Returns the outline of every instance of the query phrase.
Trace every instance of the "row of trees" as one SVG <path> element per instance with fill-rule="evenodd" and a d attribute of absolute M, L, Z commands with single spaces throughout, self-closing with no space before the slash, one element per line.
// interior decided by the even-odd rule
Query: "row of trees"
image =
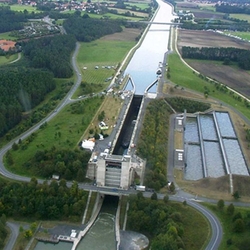
<path fill-rule="evenodd" d="M 248 5 L 242 4 L 243 5 L 239 4 L 239 5 L 224 3 L 220 3 L 222 4 L 217 4 L 215 5 L 216 11 L 216 12 L 231 13 L 248 14 L 250 14 L 250 9 Z"/>
<path fill-rule="evenodd" d="M 171 113 L 170 109 L 164 99 L 152 101 L 147 107 L 142 129 L 137 147 L 137 152 L 140 157 L 147 159 L 146 171 L 145 176 L 145 184 L 149 187 L 158 190 L 164 186 L 165 186 L 167 182 L 166 177 L 167 149 L 168 143 L 168 137 L 169 117 Z"/>
<path fill-rule="evenodd" d="M 42 101 L 44 100 L 45 95 L 51 91 L 55 88 L 55 82 L 51 73 L 47 71 L 43 71 L 29 68 L 13 68 L 3 67 L 0 71 L 0 135 L 1 136 L 3 135 L 21 121 L 23 112 L 28 112 Z"/>
<path fill-rule="evenodd" d="M 72 16 L 65 20 L 63 24 L 63 26 L 67 32 L 69 34 L 73 34 L 76 38 L 78 41 L 89 42 L 97 39 L 103 36 L 111 34 L 122 31 L 121 23 L 122 22 L 118 20 L 96 19 L 91 18 L 87 15 L 83 15 L 82 17 L 77 15 L 72 15 Z"/>
<path fill-rule="evenodd" d="M 8 217 L 18 218 L 17 217 L 29 216 L 29 218 L 38 219 L 66 219 L 73 218 L 78 219 L 82 215 L 85 208 L 88 195 L 86 191 L 79 189 L 78 185 L 75 181 L 70 188 L 67 187 L 65 179 L 59 182 L 53 181 L 49 184 L 45 182 L 40 185 L 34 177 L 29 183 L 6 182 L 2 181 L 0 183 L 0 215 L 4 214 Z M 0 226 L 1 228 L 1 221 Z"/>
<path fill-rule="evenodd" d="M 185 109 L 188 113 L 194 113 L 198 111 L 202 112 L 207 110 L 212 106 L 208 103 L 207 103 L 191 100 L 179 97 L 173 97 L 169 98 L 166 98 L 166 101 L 173 107 L 176 112 L 184 112 Z"/>
<path fill-rule="evenodd" d="M 74 36 L 70 35 L 55 35 L 57 36 L 47 37 L 31 40 L 21 43 L 23 51 L 24 56 L 29 60 L 29 66 L 36 68 L 45 68 L 53 72 L 54 76 L 58 78 L 68 78 L 72 76 L 73 72 L 72 68 L 70 64 L 70 58 L 71 54 L 75 47 L 76 40 L 75 40 Z"/>
<path fill-rule="evenodd" d="M 249 31 L 250 29 L 250 25 L 249 23 L 244 21 L 238 22 L 233 22 L 217 20 L 211 21 L 211 19 L 204 19 L 200 20 L 198 19 L 194 21 L 196 22 L 186 21 L 187 22 L 184 21 L 181 27 L 184 29 L 201 30 L 206 30 L 210 29 L 215 30 L 231 30 L 236 31 L 234 30 L 241 31 Z"/>
<path fill-rule="evenodd" d="M 189 47 L 183 46 L 182 49 L 182 57 L 185 58 L 195 59 L 208 60 L 213 60 L 226 61 L 228 65 L 229 61 L 237 62 L 239 67 L 243 69 L 248 70 L 250 69 L 250 50 L 228 47 L 227 48 L 221 47 L 201 47 L 203 48 L 195 47 Z"/>

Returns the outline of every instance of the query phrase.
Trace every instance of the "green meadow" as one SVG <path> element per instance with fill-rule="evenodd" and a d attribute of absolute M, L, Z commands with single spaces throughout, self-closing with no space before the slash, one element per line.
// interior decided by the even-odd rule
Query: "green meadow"
<path fill-rule="evenodd" d="M 89 43 L 81 43 L 81 47 L 77 59 L 78 65 L 82 75 L 82 81 L 90 84 L 94 84 L 98 87 L 95 92 L 101 91 L 107 87 L 116 73 L 117 69 L 124 59 L 129 50 L 137 43 L 134 41 L 130 41 L 126 40 L 122 41 L 100 39 Z M 82 91 L 80 87 L 76 92 L 74 96 L 75 97 L 85 94 Z"/>
<path fill-rule="evenodd" d="M 244 218 L 248 216 L 249 212 L 249 208 L 245 207 L 237 207 L 235 204 L 235 210 L 233 215 L 229 215 L 226 210 L 227 210 L 227 206 L 226 206 L 221 210 L 219 210 L 215 204 L 212 204 L 204 203 L 204 206 L 210 209 L 219 219 L 223 227 L 223 236 L 221 244 L 219 247 L 219 250 L 225 250 L 225 249 L 229 250 L 233 250 L 240 249 L 232 245 L 228 244 L 228 240 L 231 239 L 233 243 L 242 241 L 243 238 L 249 238 L 249 229 L 244 228 L 246 229 L 241 233 L 234 233 L 232 229 L 233 227 L 233 216 L 237 214 L 237 213 L 241 213 L 242 217 Z M 239 248 L 242 249 L 244 248 Z"/>
<path fill-rule="evenodd" d="M 37 13 L 42 11 L 37 10 L 36 7 L 34 7 L 29 5 L 25 5 L 13 4 L 15 5 L 10 5 L 10 9 L 14 11 L 19 11 L 24 12 L 22 11 L 27 10 L 28 12 L 32 12 Z"/>
<path fill-rule="evenodd" d="M 0 33 L 0 41 L 1 39 L 10 40 L 14 40 L 18 38 L 16 37 L 11 35 L 11 32 L 3 32 L 5 33 Z"/>
<path fill-rule="evenodd" d="M 0 56 L 0 65 L 4 65 L 9 63 L 17 59 L 18 58 L 18 54 L 13 54 L 15 55 L 7 56 Z"/>
<path fill-rule="evenodd" d="M 243 39 L 249 40 L 250 42 L 250 33 L 248 32 L 240 32 L 234 31 L 236 32 L 232 31 L 228 32 L 230 31 L 224 31 L 225 34 L 229 34 L 239 37 Z"/>
<path fill-rule="evenodd" d="M 250 15 L 244 14 L 230 14 L 230 16 L 229 14 L 230 18 L 234 18 L 242 20 L 249 22 L 250 22 Z"/>

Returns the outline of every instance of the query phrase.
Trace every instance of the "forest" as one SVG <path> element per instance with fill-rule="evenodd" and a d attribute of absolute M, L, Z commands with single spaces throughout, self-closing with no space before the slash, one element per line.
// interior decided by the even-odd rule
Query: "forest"
<path fill-rule="evenodd" d="M 133 229 L 135 231 L 140 232 L 152 238 L 152 241 L 150 249 L 154 250 L 165 249 L 177 250 L 178 249 L 185 249 L 185 247 L 182 238 L 184 232 L 183 225 L 181 219 L 181 214 L 174 209 L 169 203 L 167 206 L 168 200 L 163 201 L 159 201 L 153 198 L 149 199 L 144 198 L 140 192 L 137 196 L 130 196 L 130 208 L 128 212 L 128 227 Z"/>
<path fill-rule="evenodd" d="M 130 209 L 128 211 L 128 219 L 127 226 L 129 230 L 140 232 L 146 235 L 150 240 L 150 245 L 149 249 L 156 250 L 164 250 L 197 249 L 201 249 L 207 237 L 208 227 L 206 220 L 198 213 L 194 214 L 194 211 L 188 206 L 187 206 L 185 201 L 182 203 L 178 203 L 169 202 L 169 198 L 167 194 L 162 200 L 157 200 L 156 192 L 152 194 L 151 199 L 144 198 L 140 191 L 137 195 L 131 196 L 129 198 Z M 197 231 L 196 227 L 203 228 Z"/>
<path fill-rule="evenodd" d="M 22 119 L 23 112 L 28 112 L 42 101 L 44 100 L 46 94 L 53 90 L 55 87 L 55 82 L 53 78 L 53 74 L 45 70 L 42 71 L 40 70 L 28 68 L 8 68 L 4 67 L 0 69 L 0 132 L 0 136 L 2 136 L 9 130 L 19 123 Z"/>
<path fill-rule="evenodd" d="M 98 19 L 91 18 L 87 15 L 83 15 L 82 17 L 77 15 L 72 15 L 72 16 L 64 21 L 63 25 L 65 29 L 68 34 L 73 34 L 76 38 L 78 41 L 85 42 L 89 42 L 97 39 L 101 37 L 110 34 L 123 31 L 121 26 L 122 22 L 118 20 L 114 20 Z"/>
<path fill-rule="evenodd" d="M 26 183 L 10 182 L 0 181 L 0 214 L 15 218 L 20 218 L 28 216 L 31 219 L 67 219 L 78 220 L 85 208 L 88 195 L 88 192 L 79 189 L 78 185 L 75 181 L 69 189 L 64 179 L 59 182 L 53 181 L 49 184 L 45 182 L 41 184 L 33 177 L 30 182 Z"/>
<path fill-rule="evenodd" d="M 74 149 L 76 150 L 62 149 L 57 149 L 53 147 L 49 150 L 38 149 L 33 157 L 23 165 L 23 169 L 24 168 L 28 169 L 31 175 L 35 176 L 39 176 L 43 178 L 51 178 L 51 176 L 55 174 L 66 180 L 76 180 L 79 182 L 83 182 L 85 179 L 88 161 L 90 159 L 91 153 L 86 150 Z M 22 143 L 11 148 L 17 149 L 22 147 Z M 6 157 L 9 162 L 10 160 L 8 153 Z"/>
<path fill-rule="evenodd" d="M 49 71 L 53 72 L 55 78 L 68 78 L 72 76 L 73 72 L 72 68 L 70 64 L 70 58 L 71 54 L 75 47 L 76 40 L 75 40 L 74 36 L 70 35 L 57 35 L 50 37 L 46 37 L 38 39 L 29 40 L 28 42 L 22 42 L 21 44 L 24 56 L 28 59 L 30 68 L 31 67 L 51 70 Z"/>
<path fill-rule="evenodd" d="M 200 102 L 199 101 L 189 100 L 184 98 L 178 97 L 169 97 L 171 98 L 166 98 L 166 100 L 173 108 L 176 112 L 184 112 L 184 110 L 189 113 L 194 113 L 200 111 L 198 112 L 203 112 L 209 109 L 212 106 L 208 103 Z"/>
<path fill-rule="evenodd" d="M 0 33 L 1 33 L 14 30 L 22 29 L 23 27 L 23 23 L 28 21 L 26 20 L 28 20 L 24 13 L 20 12 L 15 12 L 10 10 L 10 7 L 8 7 L 0 6 Z"/>
<path fill-rule="evenodd" d="M 217 47 L 213 48 L 205 47 L 200 48 L 196 47 L 184 47 L 186 46 L 182 47 L 182 57 L 185 58 L 193 59 L 208 60 L 212 60 L 223 61 L 226 65 L 230 64 L 230 62 L 236 62 L 241 69 L 248 70 L 250 69 L 250 50 L 228 47 L 229 48 Z"/>

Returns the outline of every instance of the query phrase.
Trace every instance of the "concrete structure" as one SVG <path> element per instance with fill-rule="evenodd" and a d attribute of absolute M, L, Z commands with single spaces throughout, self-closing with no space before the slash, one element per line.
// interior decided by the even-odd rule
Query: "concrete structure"
<path fill-rule="evenodd" d="M 88 178 L 95 180 L 97 186 L 103 186 L 107 187 L 114 188 L 128 189 L 133 182 L 134 178 L 135 170 L 137 173 L 137 175 L 142 173 L 140 165 L 135 163 L 131 156 L 127 155 L 121 156 L 123 155 L 108 155 L 99 158 L 96 162 L 90 162 L 88 166 L 88 170 L 87 174 Z"/>

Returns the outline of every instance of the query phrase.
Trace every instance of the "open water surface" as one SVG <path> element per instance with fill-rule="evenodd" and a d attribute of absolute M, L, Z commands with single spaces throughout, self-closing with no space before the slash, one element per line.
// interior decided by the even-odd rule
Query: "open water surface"
<path fill-rule="evenodd" d="M 215 112 L 216 118 L 218 122 L 218 124 L 220 131 L 222 137 L 232 137 L 236 138 L 236 135 L 230 118 L 228 113 L 224 112 Z"/>
<path fill-rule="evenodd" d="M 202 166 L 201 155 L 200 145 L 188 145 L 187 160 L 187 164 L 185 168 L 185 179 L 190 180 L 198 180 L 204 177 Z"/>
<path fill-rule="evenodd" d="M 151 24 L 151 25 L 140 47 L 135 52 L 133 57 L 129 63 L 125 71 L 125 75 L 129 74 L 132 78 L 136 86 L 136 94 L 143 95 L 147 87 L 154 82 L 157 78 L 156 72 L 159 66 L 159 62 L 163 62 L 164 55 L 168 50 L 169 37 L 170 29 L 170 25 L 158 24 Z M 160 7 L 160 8 L 154 19 L 154 22 L 170 23 L 173 19 L 172 10 L 171 6 L 161 1 L 157 1 Z M 150 92 L 156 92 L 156 84 L 150 90 Z"/>
<path fill-rule="evenodd" d="M 192 117 L 187 117 L 186 121 L 185 128 L 184 138 L 185 142 L 191 142 L 200 143 L 198 132 L 197 119 L 198 118 Z"/>
<path fill-rule="evenodd" d="M 217 134 L 214 122 L 213 117 L 212 115 L 200 115 L 200 122 L 202 133 L 203 140 L 218 140 Z"/>
<path fill-rule="evenodd" d="M 220 146 L 218 142 L 204 141 L 205 158 L 206 162 L 207 172 L 208 177 L 212 177 L 216 178 L 225 175 L 224 164 L 223 158 L 221 152 Z"/>
<path fill-rule="evenodd" d="M 85 236 L 80 242 L 77 248 L 77 250 L 95 250 L 93 249 L 102 250 L 116 250 L 115 231 L 115 226 L 114 224 L 115 216 L 111 214 L 107 213 L 100 213 L 97 219 L 92 227 L 91 227 L 89 231 Z"/>
<path fill-rule="evenodd" d="M 247 175 L 249 175 L 248 169 L 243 156 L 238 140 L 232 139 L 223 139 L 224 147 L 227 155 L 228 161 L 230 168 L 232 174 Z"/>

